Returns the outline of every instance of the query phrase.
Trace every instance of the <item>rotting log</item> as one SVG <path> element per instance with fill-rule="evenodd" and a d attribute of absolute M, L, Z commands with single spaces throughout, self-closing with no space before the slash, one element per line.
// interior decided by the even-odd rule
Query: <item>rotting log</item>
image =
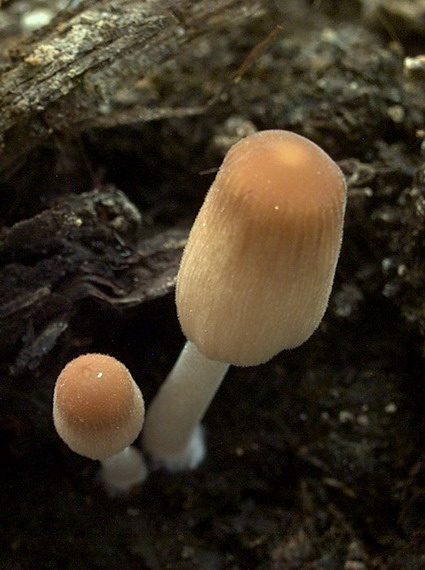
<path fill-rule="evenodd" d="M 53 207 L 32 218 L 19 222 L 4 232 L 0 250 L 0 350 L 4 355 L 20 346 L 8 371 L 12 376 L 37 368 L 42 357 L 50 351 L 64 332 L 82 300 L 92 298 L 110 307 L 129 308 L 163 295 L 172 290 L 187 232 L 175 228 L 149 236 L 139 211 L 123 193 L 112 187 L 105 187 L 98 190 L 64 198 Z"/>
<path fill-rule="evenodd" d="M 205 110 L 205 105 L 183 108 L 152 106 L 135 103 L 124 118 L 114 96 L 123 85 L 130 85 L 148 78 L 150 74 L 156 73 L 161 65 L 174 59 L 186 50 L 198 39 L 230 23 L 235 26 L 262 14 L 261 1 L 247 3 L 240 0 L 202 0 L 198 2 L 183 0 L 169 2 L 129 0 L 86 0 L 73 10 L 60 12 L 49 25 L 42 28 L 8 50 L 8 60 L 2 64 L 0 87 L 0 178 L 4 178 L 23 162 L 29 151 L 55 132 L 76 132 L 90 126 L 109 126 L 123 121 L 132 122 L 195 114 Z"/>

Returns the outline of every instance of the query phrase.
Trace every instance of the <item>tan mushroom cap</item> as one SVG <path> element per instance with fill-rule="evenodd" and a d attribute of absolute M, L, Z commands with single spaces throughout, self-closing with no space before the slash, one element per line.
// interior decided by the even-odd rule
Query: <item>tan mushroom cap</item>
<path fill-rule="evenodd" d="M 194 223 L 183 256 L 177 280 L 176 298 L 179 320 L 186 337 L 195 343 L 200 351 L 211 359 L 238 365 L 255 365 L 266 361 L 279 352 L 302 344 L 316 329 L 326 309 L 341 245 L 346 197 L 345 180 L 338 166 L 320 147 L 303 137 L 287 131 L 274 130 L 260 132 L 243 139 L 230 149 Z"/>
<path fill-rule="evenodd" d="M 110 457 L 124 449 L 136 439 L 142 428 L 144 417 L 144 403 L 142 395 L 127 368 L 115 358 L 101 354 L 87 354 L 78 357 L 67 364 L 58 377 L 54 391 L 53 406 L 53 418 L 57 432 L 67 445 L 75 452 L 93 459 L 102 459 Z"/>

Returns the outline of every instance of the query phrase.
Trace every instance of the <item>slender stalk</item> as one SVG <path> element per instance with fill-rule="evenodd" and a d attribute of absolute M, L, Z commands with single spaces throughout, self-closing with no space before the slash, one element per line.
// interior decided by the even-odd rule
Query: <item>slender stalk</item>
<path fill-rule="evenodd" d="M 101 466 L 100 477 L 107 490 L 111 495 L 115 495 L 129 492 L 132 487 L 143 482 L 149 474 L 143 457 L 139 450 L 132 446 L 129 446 L 120 452 L 108 458 L 100 460 Z"/>
<path fill-rule="evenodd" d="M 163 466 L 172 471 L 195 468 L 205 456 L 205 447 L 203 433 L 200 423 L 209 405 L 229 368 L 229 364 L 211 360 L 202 354 L 191 341 L 187 341 L 175 365 L 161 387 L 147 411 L 142 435 L 144 448 L 148 451 L 157 466 Z"/>

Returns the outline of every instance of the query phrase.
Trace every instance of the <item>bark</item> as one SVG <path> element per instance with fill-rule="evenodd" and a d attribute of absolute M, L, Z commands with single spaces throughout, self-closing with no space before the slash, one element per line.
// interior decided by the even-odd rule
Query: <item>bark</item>
<path fill-rule="evenodd" d="M 204 0 L 197 2 L 178 0 L 173 2 L 129 0 L 85 0 L 75 10 L 60 13 L 50 24 L 9 50 L 8 59 L 3 65 L 0 87 L 0 175 L 21 163 L 29 151 L 54 132 L 76 131 L 95 125 L 109 126 L 121 122 L 133 122 L 200 113 L 205 106 L 184 108 L 148 107 L 136 103 L 124 118 L 115 97 L 122 85 L 133 85 L 157 73 L 161 64 L 174 60 L 185 50 L 190 50 L 195 40 L 231 22 L 234 27 L 261 12 L 260 2 L 247 3 L 237 0 Z"/>
<path fill-rule="evenodd" d="M 98 190 L 64 198 L 53 207 L 32 218 L 20 222 L 4 232 L 0 256 L 0 350 L 4 356 L 21 346 L 9 370 L 12 376 L 37 367 L 42 357 L 50 351 L 64 332 L 84 299 L 91 298 L 104 305 L 125 309 L 162 296 L 172 290 L 186 234 L 183 230 L 173 229 L 149 236 L 143 217 L 123 193 L 109 186 Z"/>

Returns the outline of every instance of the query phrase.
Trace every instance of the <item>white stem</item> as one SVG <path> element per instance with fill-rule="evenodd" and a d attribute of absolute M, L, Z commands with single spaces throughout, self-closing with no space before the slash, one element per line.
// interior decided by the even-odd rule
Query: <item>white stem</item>
<path fill-rule="evenodd" d="M 187 341 L 175 365 L 161 387 L 148 409 L 142 433 L 144 447 L 149 453 L 156 464 L 171 470 L 193 469 L 201 462 L 205 454 L 205 449 L 202 430 L 199 424 L 224 377 L 229 367 L 229 364 L 211 360 L 202 354 L 191 341 Z"/>
<path fill-rule="evenodd" d="M 132 487 L 143 482 L 147 478 L 148 472 L 144 459 L 140 451 L 133 446 L 129 446 L 120 452 L 108 458 L 100 460 L 101 466 L 100 477 L 106 488 L 111 495 L 122 494 L 129 492 Z"/>

